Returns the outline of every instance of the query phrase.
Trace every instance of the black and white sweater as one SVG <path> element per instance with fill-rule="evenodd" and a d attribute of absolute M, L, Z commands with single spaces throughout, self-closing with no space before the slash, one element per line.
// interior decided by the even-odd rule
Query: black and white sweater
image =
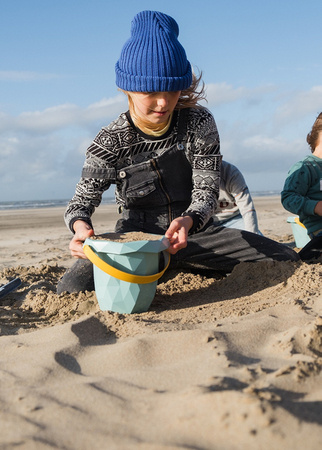
<path fill-rule="evenodd" d="M 145 160 L 152 157 L 158 149 L 174 146 L 178 139 L 178 119 L 180 112 L 175 111 L 168 131 L 160 137 L 154 137 L 143 133 L 135 127 L 131 119 L 129 112 L 120 114 L 118 118 L 107 126 L 102 128 L 87 150 L 82 176 L 76 187 L 76 191 L 65 212 L 65 222 L 71 231 L 74 222 L 79 219 L 83 220 L 91 224 L 91 216 L 101 201 L 102 195 L 114 182 L 112 174 L 140 160 Z M 185 142 L 186 156 L 192 167 L 193 187 L 190 205 L 185 213 L 191 213 L 194 218 L 194 228 L 196 232 L 202 228 L 212 215 L 218 199 L 221 161 L 219 136 L 214 118 L 208 109 L 200 108 L 188 108 Z M 125 206 L 121 191 L 116 184 L 115 196 L 118 206 Z M 95 174 L 92 178 L 91 173 Z"/>

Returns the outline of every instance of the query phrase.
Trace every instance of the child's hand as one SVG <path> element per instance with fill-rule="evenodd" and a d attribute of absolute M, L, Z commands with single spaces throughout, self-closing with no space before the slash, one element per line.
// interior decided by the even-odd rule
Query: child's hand
<path fill-rule="evenodd" d="M 73 257 L 83 259 L 87 259 L 83 251 L 83 244 L 86 238 L 90 237 L 90 236 L 94 235 L 94 231 L 89 224 L 81 220 L 77 220 L 73 226 L 75 233 L 70 243 L 69 248 Z"/>
<path fill-rule="evenodd" d="M 193 224 L 193 219 L 189 216 L 185 216 L 183 217 L 179 217 L 173 220 L 165 234 L 168 239 L 170 243 L 170 247 L 166 250 L 171 254 L 175 254 L 179 250 L 186 247 L 187 243 L 188 233 Z"/>
<path fill-rule="evenodd" d="M 314 209 L 314 213 L 320 216 L 322 216 L 322 201 L 318 201 L 318 202 L 315 207 Z"/>

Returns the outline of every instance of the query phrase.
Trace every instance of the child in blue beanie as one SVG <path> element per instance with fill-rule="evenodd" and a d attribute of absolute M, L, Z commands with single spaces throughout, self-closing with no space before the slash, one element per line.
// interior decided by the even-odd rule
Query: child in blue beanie
<path fill-rule="evenodd" d="M 203 88 L 198 89 L 200 78 L 194 76 L 185 51 L 178 39 L 179 31 L 178 25 L 172 17 L 157 11 L 142 11 L 132 20 L 131 35 L 125 44 L 115 68 L 117 85 L 128 97 L 129 109 L 100 131 L 87 150 L 81 178 L 65 213 L 65 220 L 68 227 L 74 234 L 70 244 L 71 255 L 79 259 L 60 281 L 56 292 L 68 292 L 94 289 L 91 263 L 87 260 L 82 248 L 84 240 L 94 234 L 91 217 L 96 207 L 101 203 L 102 194 L 115 183 L 115 195 L 121 216 L 115 227 L 116 232 L 138 231 L 166 235 L 170 242 L 171 268 L 207 270 L 228 273 L 241 261 L 280 260 L 298 260 L 298 255 L 288 247 L 253 233 L 214 225 L 211 220 L 218 198 L 221 160 L 219 135 L 213 115 L 198 103 L 204 96 Z"/>

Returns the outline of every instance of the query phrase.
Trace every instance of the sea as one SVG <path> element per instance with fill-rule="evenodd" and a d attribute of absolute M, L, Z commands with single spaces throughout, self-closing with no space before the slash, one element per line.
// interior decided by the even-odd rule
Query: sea
<path fill-rule="evenodd" d="M 70 199 L 52 199 L 48 200 L 32 200 L 14 201 L 10 201 L 0 202 L 0 211 L 3 210 L 31 209 L 44 208 L 61 207 L 65 207 Z M 281 192 L 272 190 L 270 191 L 252 191 L 251 193 L 252 197 L 275 196 L 279 196 Z M 101 204 L 113 204 L 115 200 L 114 197 L 104 197 Z"/>

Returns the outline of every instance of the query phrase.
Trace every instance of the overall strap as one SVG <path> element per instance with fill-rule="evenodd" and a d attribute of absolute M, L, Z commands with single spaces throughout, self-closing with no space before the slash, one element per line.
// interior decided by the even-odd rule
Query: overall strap
<path fill-rule="evenodd" d="M 187 139 L 187 122 L 189 111 L 188 107 L 183 109 L 179 110 L 178 129 L 178 143 L 186 143 Z"/>
<path fill-rule="evenodd" d="M 85 178 L 89 178 L 108 179 L 111 183 L 115 183 L 117 178 L 116 173 L 116 169 L 114 168 L 83 168 L 81 177 Z"/>

